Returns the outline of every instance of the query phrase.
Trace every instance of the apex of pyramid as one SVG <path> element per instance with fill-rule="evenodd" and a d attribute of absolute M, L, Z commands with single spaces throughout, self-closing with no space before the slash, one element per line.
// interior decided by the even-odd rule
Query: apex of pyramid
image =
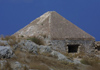
<path fill-rule="evenodd" d="M 36 19 L 26 26 L 20 30 L 15 33 L 14 35 L 19 36 L 23 35 L 24 37 L 35 36 L 44 35 L 49 36 L 53 39 L 67 39 L 65 38 L 70 39 L 93 39 L 94 41 L 95 38 L 84 31 L 69 21 L 55 11 L 49 11 L 43 14 L 43 15 Z"/>
<path fill-rule="evenodd" d="M 58 13 L 55 11 L 48 11 L 45 13 Z"/>
<path fill-rule="evenodd" d="M 38 19 L 40 20 L 36 23 L 39 24 L 40 24 L 49 17 L 49 22 L 51 22 L 51 17 L 54 16 L 58 16 L 58 15 L 62 16 L 55 11 L 49 11 L 45 13 L 36 19 Z M 33 23 L 35 21 L 30 22 Z"/>
<path fill-rule="evenodd" d="M 56 11 L 49 11 L 45 13 L 41 16 L 39 17 L 44 17 L 49 15 L 49 16 L 54 14 L 58 14 L 57 13 Z"/>

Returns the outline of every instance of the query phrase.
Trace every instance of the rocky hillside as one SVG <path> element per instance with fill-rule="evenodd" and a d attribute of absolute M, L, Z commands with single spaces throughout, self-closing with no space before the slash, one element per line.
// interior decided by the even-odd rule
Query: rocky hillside
<path fill-rule="evenodd" d="M 3 37 L 0 38 L 0 70 L 100 70 L 100 53 L 99 56 L 97 52 L 93 54 L 88 54 L 82 53 L 72 54 L 60 52 L 56 50 L 53 50 L 51 46 L 46 46 L 42 39 L 36 38 L 26 38 L 28 39 L 21 37 L 22 38 L 17 38 L 13 36 L 6 36 L 5 38 Z"/>

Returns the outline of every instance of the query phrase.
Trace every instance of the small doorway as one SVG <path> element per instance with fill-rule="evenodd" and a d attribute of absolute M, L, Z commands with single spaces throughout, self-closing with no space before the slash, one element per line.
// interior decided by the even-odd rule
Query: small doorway
<path fill-rule="evenodd" d="M 98 46 L 94 48 L 97 49 L 99 52 L 100 50 L 100 46 Z"/>
<path fill-rule="evenodd" d="M 77 53 L 78 51 L 78 49 L 79 45 L 67 45 L 68 47 L 68 53 Z"/>

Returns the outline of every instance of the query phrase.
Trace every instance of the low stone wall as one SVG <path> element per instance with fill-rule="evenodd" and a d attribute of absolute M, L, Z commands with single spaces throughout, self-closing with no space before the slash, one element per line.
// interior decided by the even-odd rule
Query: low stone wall
<path fill-rule="evenodd" d="M 78 49 L 77 53 L 83 52 L 90 53 L 93 51 L 94 45 L 94 41 L 90 40 L 51 40 L 50 44 L 48 45 L 52 46 L 53 49 L 59 51 L 64 52 L 68 52 L 68 45 L 80 45 L 78 47 Z M 74 47 L 75 46 L 73 46 L 73 47 Z"/>
<path fill-rule="evenodd" d="M 78 44 L 79 45 L 78 52 L 82 52 L 91 53 L 93 51 L 94 47 L 94 40 L 66 40 L 67 45 L 71 45 Z"/>
<path fill-rule="evenodd" d="M 67 48 L 66 47 L 66 41 L 64 40 L 52 40 L 51 43 L 52 48 L 55 50 L 62 52 L 66 52 Z"/>

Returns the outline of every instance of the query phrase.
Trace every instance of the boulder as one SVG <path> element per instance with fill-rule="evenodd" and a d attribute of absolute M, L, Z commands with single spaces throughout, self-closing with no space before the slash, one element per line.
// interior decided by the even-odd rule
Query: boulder
<path fill-rule="evenodd" d="M 49 46 L 45 46 L 41 45 L 40 47 L 39 45 L 39 50 L 40 48 L 39 52 L 42 53 L 51 53 L 52 51 L 51 47 Z"/>
<path fill-rule="evenodd" d="M 14 61 L 11 65 L 11 68 L 14 70 L 23 70 L 22 67 L 21 62 L 20 64 L 17 60 L 15 63 Z"/>
<path fill-rule="evenodd" d="M 81 64 L 81 61 L 80 63 L 81 59 L 77 58 L 74 58 L 73 61 L 74 64 Z"/>
<path fill-rule="evenodd" d="M 10 58 L 13 56 L 12 48 L 11 50 L 10 46 L 0 46 L 0 59 L 3 58 L 7 58 L 5 59 Z"/>
<path fill-rule="evenodd" d="M 60 53 L 56 51 L 52 51 L 51 54 L 53 56 L 57 57 L 59 61 L 60 60 L 63 60 L 69 62 L 73 62 L 67 58 L 67 57 Z"/>
<path fill-rule="evenodd" d="M 27 50 L 29 52 L 37 54 L 38 49 L 38 45 L 33 42 L 29 40 L 22 40 L 18 45 L 21 46 L 21 50 L 25 50 L 23 51 Z M 17 46 L 17 47 L 18 47 L 19 46 Z"/>

